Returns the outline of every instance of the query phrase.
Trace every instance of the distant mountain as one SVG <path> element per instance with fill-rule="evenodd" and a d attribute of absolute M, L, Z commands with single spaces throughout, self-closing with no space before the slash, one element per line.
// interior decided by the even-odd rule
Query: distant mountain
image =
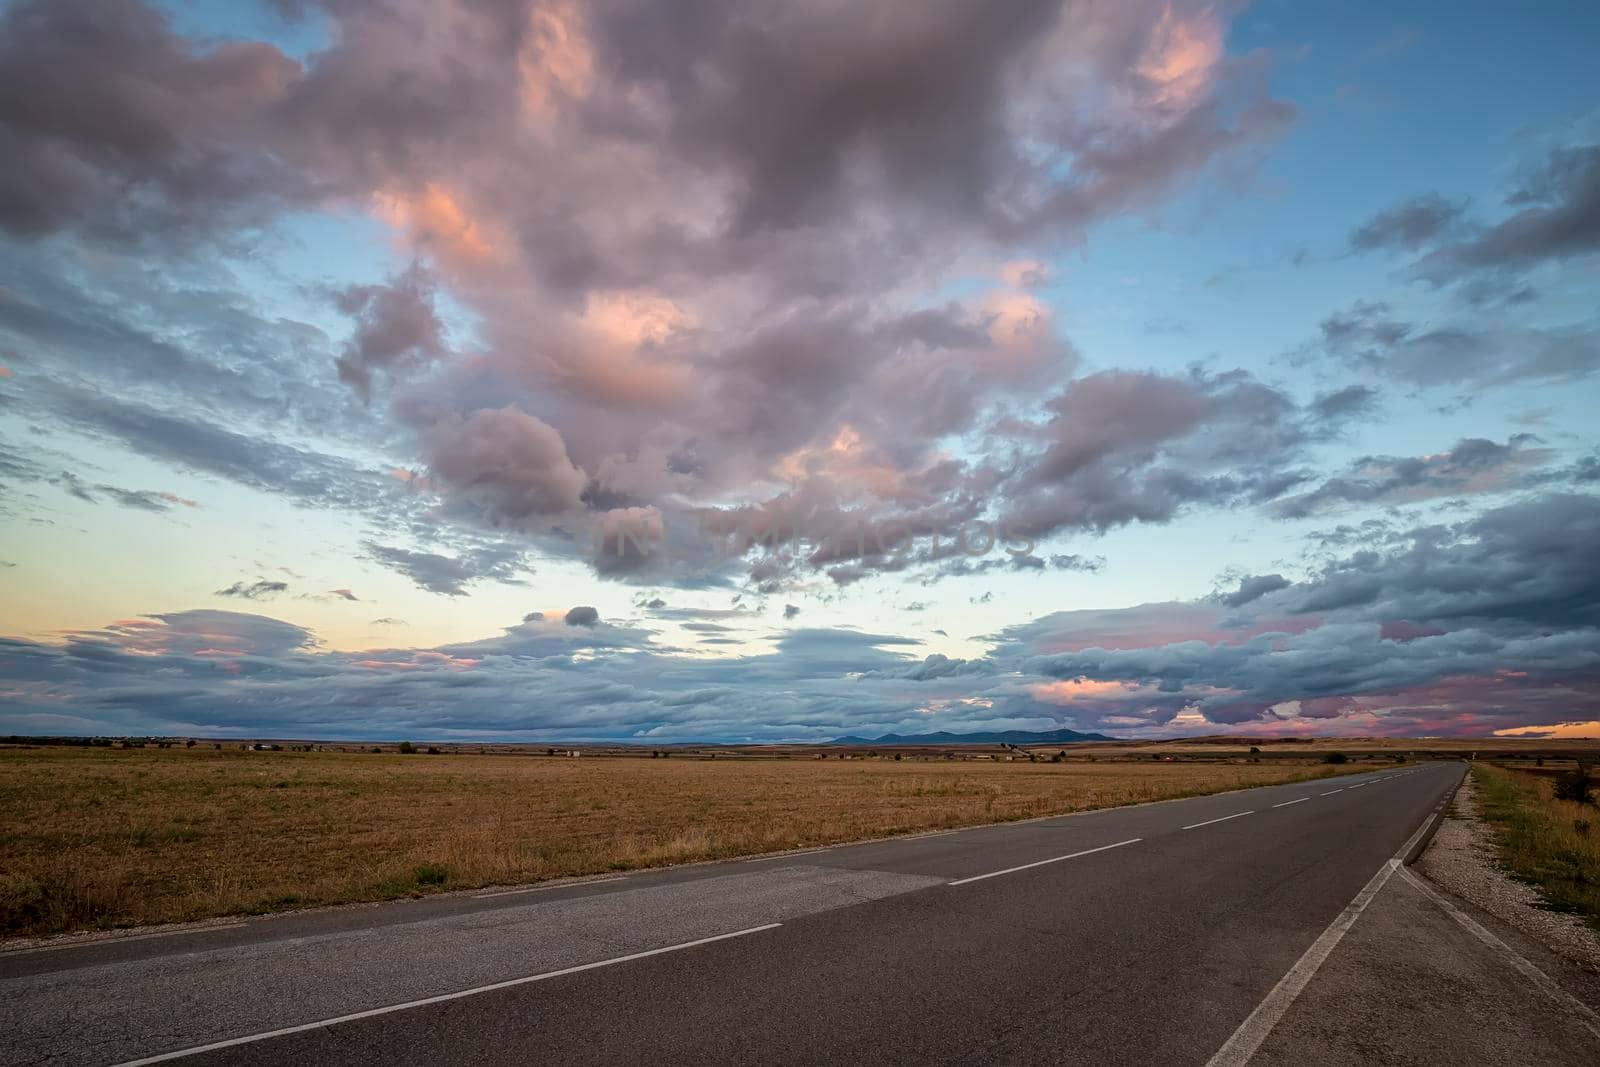
<path fill-rule="evenodd" d="M 1068 729 L 1038 732 L 1020 731 L 1002 731 L 963 733 L 941 732 L 908 735 L 890 734 L 875 738 L 852 736 L 840 737 L 826 743 L 833 745 L 920 745 L 1001 744 L 1024 745 L 1056 744 L 1086 741 L 1112 741 L 1117 739 L 1100 734 L 1079 732 Z"/>

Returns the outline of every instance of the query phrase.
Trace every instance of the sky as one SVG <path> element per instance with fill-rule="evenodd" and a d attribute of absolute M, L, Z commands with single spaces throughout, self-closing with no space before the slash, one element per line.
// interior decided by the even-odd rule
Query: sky
<path fill-rule="evenodd" d="M 1019 0 L 1004 5 L 458 0 L 0 0 L 0 628 L 0 733 L 442 740 L 812 741 L 848 734 L 1067 728 L 1129 738 L 1208 734 L 1600 736 L 1600 130 L 1600 10 L 1587 3 L 1359 3 Z"/>

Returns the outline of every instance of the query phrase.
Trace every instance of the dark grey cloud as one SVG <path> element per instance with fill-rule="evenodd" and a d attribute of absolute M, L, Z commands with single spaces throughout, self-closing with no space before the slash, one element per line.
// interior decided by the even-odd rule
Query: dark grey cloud
<path fill-rule="evenodd" d="M 1354 368 L 1422 386 L 1467 384 L 1502 385 L 1521 380 L 1566 381 L 1588 376 L 1600 368 L 1600 326 L 1590 323 L 1546 327 L 1472 321 L 1442 326 L 1428 326 L 1396 317 L 1393 307 L 1385 302 L 1358 301 L 1324 319 L 1320 325 L 1320 343 L 1313 351 L 1328 355 Z"/>
<path fill-rule="evenodd" d="M 1436 193 L 1426 193 L 1411 198 L 1376 215 L 1352 231 L 1349 238 L 1351 247 L 1359 251 L 1367 251 L 1385 248 L 1399 248 L 1413 251 L 1431 243 L 1441 236 L 1464 215 L 1466 203 L 1448 200 Z"/>
<path fill-rule="evenodd" d="M 1247 576 L 1241 579 L 1237 589 L 1220 597 L 1222 603 L 1231 608 L 1238 608 L 1257 600 L 1266 595 L 1289 587 L 1292 583 L 1280 574 L 1272 574 Z"/>
<path fill-rule="evenodd" d="M 1193 85 L 1162 84 L 1125 72 L 1126 88 L 1143 96 L 1154 117 L 1166 108 L 1169 120 L 1106 137 L 1105 116 L 1092 120 L 1057 108 L 1046 121 L 1029 112 L 1035 98 L 1071 92 L 1069 63 L 1098 72 L 1154 46 L 1160 6 L 1139 2 L 1113 8 L 1030 0 L 998 10 L 940 11 L 906 9 L 865 21 L 844 10 L 798 4 L 757 12 L 742 8 L 736 20 L 724 4 L 701 5 L 691 14 L 628 6 L 606 12 L 594 24 L 598 56 L 620 82 L 619 94 L 648 88 L 666 97 L 676 152 L 689 161 L 727 166 L 742 179 L 733 232 L 742 236 L 830 221 L 880 192 L 919 216 L 969 217 L 1007 236 L 1043 226 L 1072 226 L 1161 188 L 1175 172 L 1280 131 L 1294 113 L 1240 78 L 1242 101 L 1230 118 L 1199 93 L 1210 71 L 1186 70 Z M 1036 161 L 1065 153 L 1075 161 L 1070 175 Z M 1200 13 L 1184 4 L 1170 18 L 1198 17 Z M 1050 152 L 1026 151 L 1029 138 L 1050 146 Z"/>
<path fill-rule="evenodd" d="M 1591 375 L 1600 365 L 1600 324 L 1592 319 L 1558 324 L 1515 314 L 1540 300 L 1542 292 L 1526 279 L 1537 268 L 1600 254 L 1600 145 L 1578 143 L 1554 147 L 1527 169 L 1505 200 L 1506 213 L 1495 222 L 1468 217 L 1466 202 L 1451 201 L 1436 193 L 1420 194 L 1368 220 L 1353 231 L 1349 241 L 1356 252 L 1387 248 L 1411 253 L 1410 275 L 1435 287 L 1449 287 L 1469 314 L 1438 323 L 1421 323 L 1402 318 L 1384 301 L 1359 301 L 1322 321 L 1320 343 L 1299 354 L 1301 360 L 1318 351 L 1359 369 L 1424 386 L 1455 385 L 1499 386 L 1522 380 L 1565 381 Z"/>
<path fill-rule="evenodd" d="M 1592 255 L 1600 251 L 1600 144 L 1581 144 L 1553 148 L 1506 200 L 1513 213 L 1462 241 L 1443 245 L 1421 266 L 1425 270 L 1522 268 L 1547 261 Z"/>
<path fill-rule="evenodd" d="M 234 597 L 248 599 L 265 599 L 287 591 L 288 584 L 281 581 L 259 579 L 253 582 L 237 581 L 222 589 L 217 590 L 214 595 L 225 597 Z"/>
<path fill-rule="evenodd" d="M 168 512 L 178 507 L 198 508 L 197 502 L 168 491 L 156 490 L 133 490 L 110 484 L 89 481 L 70 470 L 61 470 L 51 473 L 50 464 L 72 461 L 72 457 L 49 447 L 35 445 L 17 449 L 0 444 L 0 494 L 6 493 L 6 483 L 47 482 L 79 500 L 93 504 L 109 501 L 127 508 L 151 512 Z"/>
<path fill-rule="evenodd" d="M 0 443 L 0 478 L 9 481 L 38 481 L 48 478 L 48 472 L 44 466 L 21 451 Z"/>
<path fill-rule="evenodd" d="M 1464 281 L 1479 288 L 1468 300 L 1476 304 L 1521 303 L 1532 296 L 1530 288 L 1503 277 L 1541 264 L 1600 253 L 1600 145 L 1579 143 L 1554 147 L 1530 167 L 1503 202 L 1510 211 L 1494 223 L 1467 219 L 1465 201 L 1452 201 L 1434 192 L 1419 194 L 1375 216 L 1352 231 L 1349 244 L 1358 252 L 1389 248 L 1424 254 L 1413 265 L 1418 275 L 1438 283 Z"/>
<path fill-rule="evenodd" d="M 435 281 L 419 263 L 384 285 L 357 285 L 341 288 L 332 295 L 338 309 L 356 320 L 355 332 L 337 361 L 339 378 L 365 396 L 370 395 L 374 371 L 394 373 L 442 358 L 447 351 L 444 327 L 434 308 Z"/>
<path fill-rule="evenodd" d="M 1331 427 L 1336 426 L 1346 420 L 1368 419 L 1374 416 L 1379 406 L 1379 391 L 1372 387 L 1358 384 L 1348 386 L 1316 396 L 1311 405 L 1311 411 L 1318 420 Z"/>
<path fill-rule="evenodd" d="M 21 0 L 0 11 L 0 154 L 9 161 L 0 179 L 0 227 L 29 238 L 71 228 L 101 240 L 132 244 L 183 239 L 263 222 L 275 211 L 310 198 L 314 181 L 271 149 L 271 111 L 300 73 L 299 65 L 268 44 L 231 41 L 204 48 L 176 34 L 165 17 L 144 3 L 95 0 Z"/>
<path fill-rule="evenodd" d="M 1281 499 L 1272 506 L 1273 512 L 1283 518 L 1299 519 L 1354 505 L 1390 505 L 1410 503 L 1442 496 L 1502 492 L 1523 487 L 1535 470 L 1553 461 L 1554 451 L 1537 447 L 1541 439 L 1529 433 L 1511 435 L 1504 444 L 1480 438 L 1463 439 L 1443 453 L 1419 457 L 1367 456 L 1354 460 L 1345 471 L 1322 482 L 1310 491 Z"/>
<path fill-rule="evenodd" d="M 167 512 L 178 506 L 197 507 L 196 503 L 168 491 L 145 490 L 131 490 L 102 483 L 90 484 L 71 472 L 63 471 L 51 479 L 52 483 L 80 500 L 91 503 L 99 503 L 102 496 L 119 505 L 137 510 L 156 512 Z"/>
<path fill-rule="evenodd" d="M 1118 371 L 1079 378 L 1046 404 L 1050 420 L 1034 429 L 1040 447 L 1036 457 L 1003 485 L 1007 503 L 999 528 L 1040 538 L 1066 530 L 1102 532 L 1133 522 L 1163 523 L 1190 506 L 1223 506 L 1274 499 L 1306 479 L 1295 464 L 1305 444 L 1323 434 L 1324 412 L 1302 410 L 1291 397 L 1244 374 L 1174 376 Z"/>
<path fill-rule="evenodd" d="M 783 611 L 783 618 L 786 620 L 791 620 L 799 615 L 801 609 L 797 606 L 793 604 L 785 604 Z"/>
<path fill-rule="evenodd" d="M 293 445 L 269 436 L 245 434 L 219 425 L 198 414 L 162 410 L 95 392 L 62 387 L 42 391 L 41 398 L 62 414 L 69 427 L 91 437 L 112 439 L 139 453 L 197 473 L 213 475 L 307 505 L 395 515 L 406 506 L 400 483 L 376 470 L 364 468 L 342 458 Z"/>
<path fill-rule="evenodd" d="M 509 543 L 491 543 L 465 546 L 456 556 L 383 544 L 369 540 L 363 543 L 364 550 L 371 559 L 407 576 L 421 588 L 444 595 L 468 596 L 468 585 L 484 580 L 518 584 L 529 569 L 525 551 Z"/>
<path fill-rule="evenodd" d="M 1453 679 L 1480 675 L 1490 687 L 1507 672 L 1525 672 L 1566 688 L 1575 708 L 1591 711 L 1600 705 L 1594 674 L 1600 667 L 1599 569 L 1588 546 L 1600 529 L 1600 498 L 1553 494 L 1497 509 L 1452 528 L 1418 528 L 1390 551 L 1362 551 L 1336 561 L 1294 588 L 1289 613 L 1316 617 L 1311 626 L 1265 621 L 1266 630 L 1234 640 L 1182 641 L 1132 648 L 1089 647 L 1030 660 L 1025 668 L 1056 677 L 1110 679 L 1187 695 L 1212 722 L 1231 723 L 1264 718 L 1269 707 L 1288 701 L 1419 691 L 1451 685 Z M 1284 611 L 1284 599 L 1273 598 L 1275 609 Z"/>
<path fill-rule="evenodd" d="M 1419 527 L 1387 550 L 1367 550 L 1327 565 L 1313 583 L 1303 583 L 1296 610 L 1306 613 L 1359 608 L 1368 615 L 1445 624 L 1458 620 L 1511 621 L 1530 627 L 1569 629 L 1600 625 L 1600 601 L 1593 595 L 1600 586 L 1600 572 L 1585 544 L 1600 528 L 1600 497 L 1569 493 L 1552 493 L 1495 508 L 1453 527 Z"/>
<path fill-rule="evenodd" d="M 598 610 L 591 606 L 578 606 L 570 609 L 565 615 L 563 621 L 568 626 L 592 627 L 598 624 L 600 620 Z"/>

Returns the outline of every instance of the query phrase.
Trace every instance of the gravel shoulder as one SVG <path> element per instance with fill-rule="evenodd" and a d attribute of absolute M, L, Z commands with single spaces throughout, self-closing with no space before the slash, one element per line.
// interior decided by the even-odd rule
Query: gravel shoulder
<path fill-rule="evenodd" d="M 1414 867 L 1441 888 L 1483 910 L 1496 919 L 1592 975 L 1600 976 L 1600 938 L 1578 917 L 1548 910 L 1534 887 L 1510 878 L 1498 865 L 1491 829 L 1478 817 L 1474 781 L 1469 772 L 1430 845 Z"/>

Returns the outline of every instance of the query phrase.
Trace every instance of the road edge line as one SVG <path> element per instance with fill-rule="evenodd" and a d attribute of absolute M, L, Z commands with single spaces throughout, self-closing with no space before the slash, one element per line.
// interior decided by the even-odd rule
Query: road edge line
<path fill-rule="evenodd" d="M 1428 824 L 1431 828 L 1417 839 L 1407 852 L 1403 862 L 1407 865 L 1414 863 L 1420 856 L 1432 839 L 1465 779 L 1472 771 L 1469 763 L 1463 766 L 1461 775 L 1436 807 L 1436 817 Z"/>
<path fill-rule="evenodd" d="M 1596 1037 L 1600 1039 L 1600 1014 L 1568 992 L 1536 965 L 1445 897 L 1423 878 L 1402 867 L 1399 874 L 1408 882 L 1436 904 L 1461 926 L 1504 958 L 1509 964 L 1554 1001 L 1577 1011 L 1583 1023 Z"/>
<path fill-rule="evenodd" d="M 1242 1067 L 1249 1062 L 1343 937 L 1417 845 L 1428 835 L 1441 816 L 1442 804 L 1436 805 L 1394 856 L 1385 861 L 1383 865 L 1269 992 L 1224 1044 L 1207 1062 L 1206 1067 Z"/>

